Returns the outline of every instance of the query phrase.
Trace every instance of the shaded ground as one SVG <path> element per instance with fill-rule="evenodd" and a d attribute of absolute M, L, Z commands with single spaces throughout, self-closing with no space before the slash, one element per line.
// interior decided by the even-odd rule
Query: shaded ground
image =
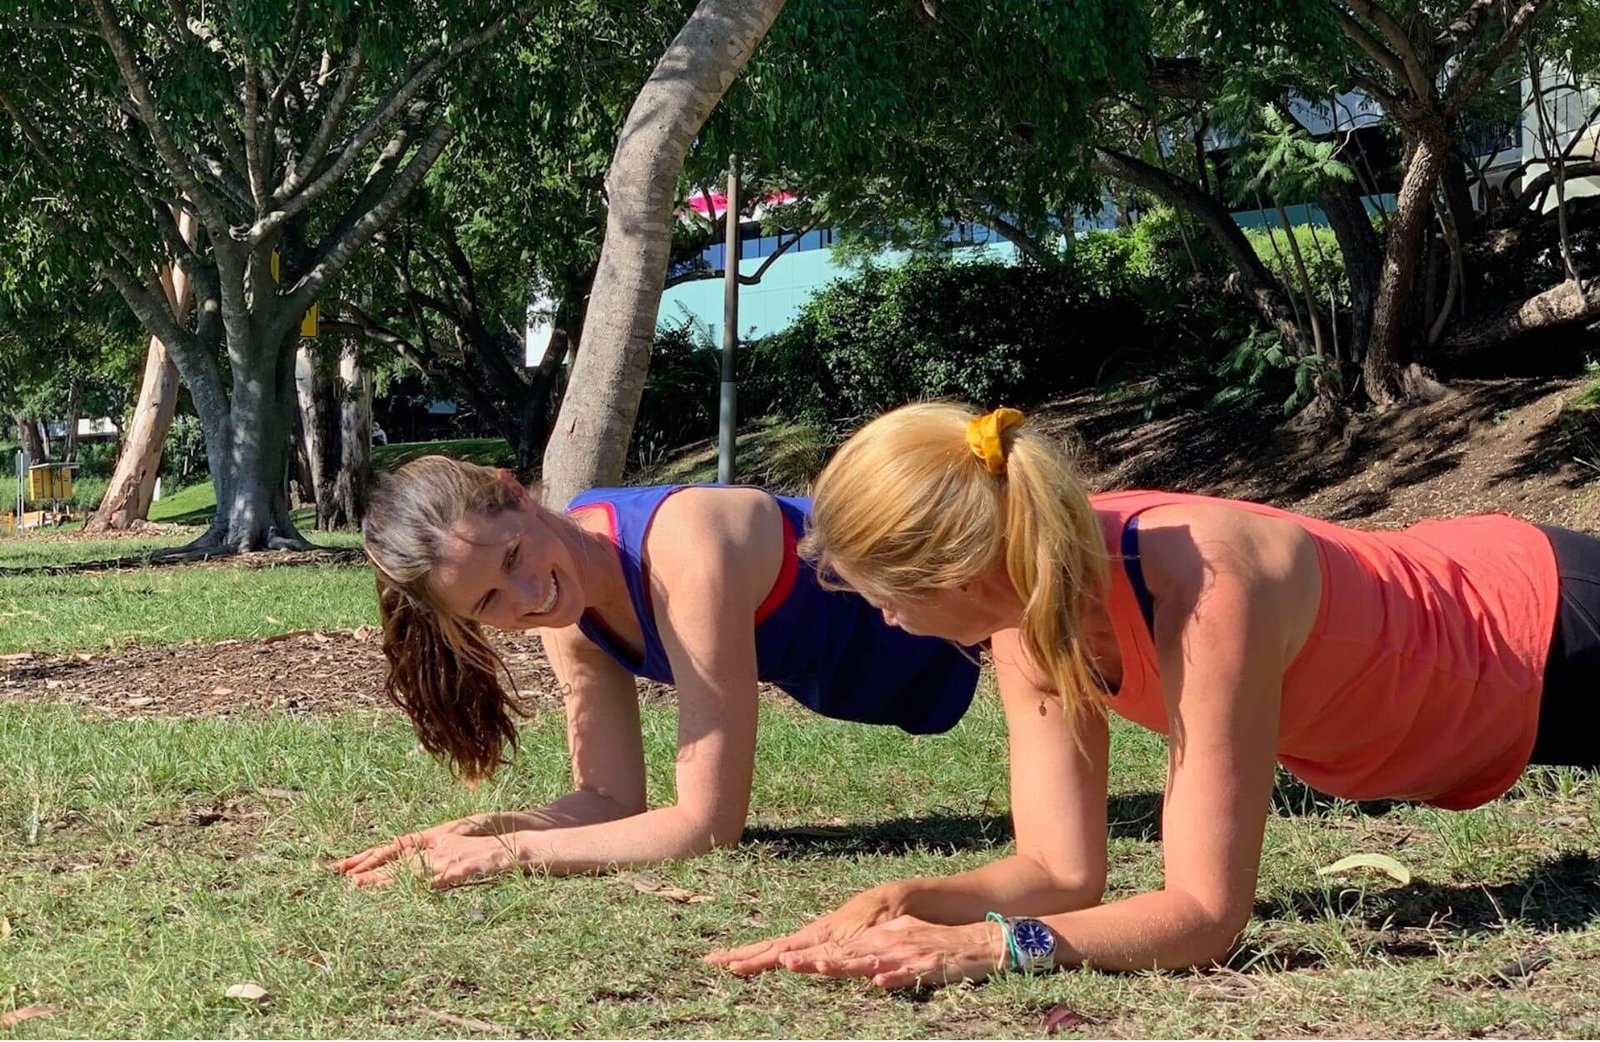
<path fill-rule="evenodd" d="M 1095 488 L 1157 488 L 1258 500 L 1326 519 L 1383 527 L 1400 526 L 1422 518 L 1502 510 L 1539 522 L 1600 530 L 1600 504 L 1592 493 L 1600 474 L 1600 425 L 1591 409 L 1568 407 L 1584 388 L 1582 380 L 1458 381 L 1450 397 L 1424 406 L 1358 416 L 1337 434 L 1297 432 L 1271 407 L 1215 413 L 1203 410 L 1205 395 L 1198 393 L 1163 404 L 1157 419 L 1145 419 L 1145 399 L 1131 395 L 1117 399 L 1082 394 L 1036 413 L 1035 421 L 1075 442 L 1087 477 Z"/>

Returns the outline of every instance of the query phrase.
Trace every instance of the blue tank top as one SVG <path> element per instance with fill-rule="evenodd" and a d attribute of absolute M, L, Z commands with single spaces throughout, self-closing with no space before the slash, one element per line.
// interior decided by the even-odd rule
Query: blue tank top
<path fill-rule="evenodd" d="M 809 499 L 775 496 L 784 520 L 785 554 L 777 582 L 756 613 L 755 630 L 758 676 L 823 716 L 855 722 L 894 725 L 912 734 L 940 733 L 953 727 L 971 703 L 977 680 L 976 652 L 936 638 L 913 636 L 887 624 L 881 614 L 856 593 L 822 589 L 813 566 L 799 558 L 795 547 L 810 515 Z M 573 498 L 567 513 L 599 508 L 607 512 L 629 594 L 643 637 L 644 661 L 636 660 L 589 611 L 578 624 L 588 638 L 632 674 L 666 684 L 674 683 L 669 660 L 662 644 L 642 566 L 644 538 L 663 500 L 687 485 L 594 489 Z"/>

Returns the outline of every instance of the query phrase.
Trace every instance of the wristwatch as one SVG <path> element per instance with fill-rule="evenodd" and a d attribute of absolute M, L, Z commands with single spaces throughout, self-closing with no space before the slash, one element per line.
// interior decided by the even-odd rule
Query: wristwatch
<path fill-rule="evenodd" d="M 1007 918 L 1006 925 L 1010 934 L 1013 955 L 1019 964 L 1016 968 L 1025 973 L 1030 973 L 1046 971 L 1054 968 L 1054 957 L 1057 946 L 1056 936 L 1045 923 L 1033 918 Z"/>

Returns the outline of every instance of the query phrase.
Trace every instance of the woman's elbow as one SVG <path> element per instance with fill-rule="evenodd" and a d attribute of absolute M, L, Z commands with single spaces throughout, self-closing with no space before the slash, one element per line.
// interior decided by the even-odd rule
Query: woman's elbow
<path fill-rule="evenodd" d="M 746 823 L 745 815 L 728 816 L 691 816 L 685 831 L 688 847 L 684 856 L 696 857 L 721 848 L 731 847 L 740 843 Z"/>
<path fill-rule="evenodd" d="M 1050 903 L 1057 906 L 1060 911 L 1077 910 L 1096 906 L 1102 903 L 1107 883 L 1105 866 L 1093 864 L 1071 866 L 1050 864 L 1048 860 L 1035 857 L 1035 862 L 1042 871 L 1051 892 Z"/>
<path fill-rule="evenodd" d="M 1182 965 L 1163 967 L 1170 969 L 1213 966 L 1225 963 L 1232 954 L 1239 939 L 1248 925 L 1253 912 L 1250 904 L 1238 907 L 1228 907 L 1203 915 Z"/>

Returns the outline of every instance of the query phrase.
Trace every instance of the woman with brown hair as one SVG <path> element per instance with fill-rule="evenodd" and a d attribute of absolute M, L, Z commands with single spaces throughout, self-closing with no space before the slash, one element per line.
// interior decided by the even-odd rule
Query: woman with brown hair
<path fill-rule="evenodd" d="M 951 403 L 898 408 L 867 425 L 842 446 L 817 482 L 807 555 L 908 631 L 973 644 L 989 640 L 1009 731 L 1015 854 L 965 874 L 892 883 L 868 891 L 794 934 L 708 957 L 740 974 L 775 968 L 868 979 L 889 988 L 1080 964 L 1127 970 L 1194 966 L 1223 958 L 1251 915 L 1276 762 L 1322 791 L 1351 799 L 1406 798 L 1453 809 L 1476 806 L 1504 794 L 1529 763 L 1597 765 L 1593 693 L 1600 653 L 1600 539 L 1499 514 L 1424 521 L 1401 531 L 1363 531 L 1252 503 L 1145 490 L 1090 496 L 1057 449 L 1007 408 L 983 416 Z M 1170 738 L 1162 821 L 1163 887 L 1105 903 L 1109 711 Z"/>
<path fill-rule="evenodd" d="M 563 514 L 547 509 L 508 472 L 427 456 L 407 464 L 379 485 L 364 527 L 367 552 L 376 568 L 389 696 L 413 719 L 421 744 L 470 780 L 490 776 L 516 745 L 515 700 L 502 685 L 503 670 L 484 631 L 538 629 L 565 699 L 574 791 L 541 809 L 470 817 L 410 834 L 344 859 L 333 866 L 362 886 L 389 882 L 398 863 L 420 867 L 438 888 L 516 868 L 568 874 L 691 856 L 738 840 L 748 815 L 756 739 L 758 681 L 770 682 L 821 715 L 929 734 L 950 729 L 970 705 L 978 673 L 972 653 L 949 642 L 904 634 L 854 593 L 825 589 L 795 549 L 806 525 L 810 502 L 746 487 L 658 487 L 592 490 L 576 498 Z M 636 676 L 676 686 L 679 713 L 676 805 L 647 810 Z"/>

